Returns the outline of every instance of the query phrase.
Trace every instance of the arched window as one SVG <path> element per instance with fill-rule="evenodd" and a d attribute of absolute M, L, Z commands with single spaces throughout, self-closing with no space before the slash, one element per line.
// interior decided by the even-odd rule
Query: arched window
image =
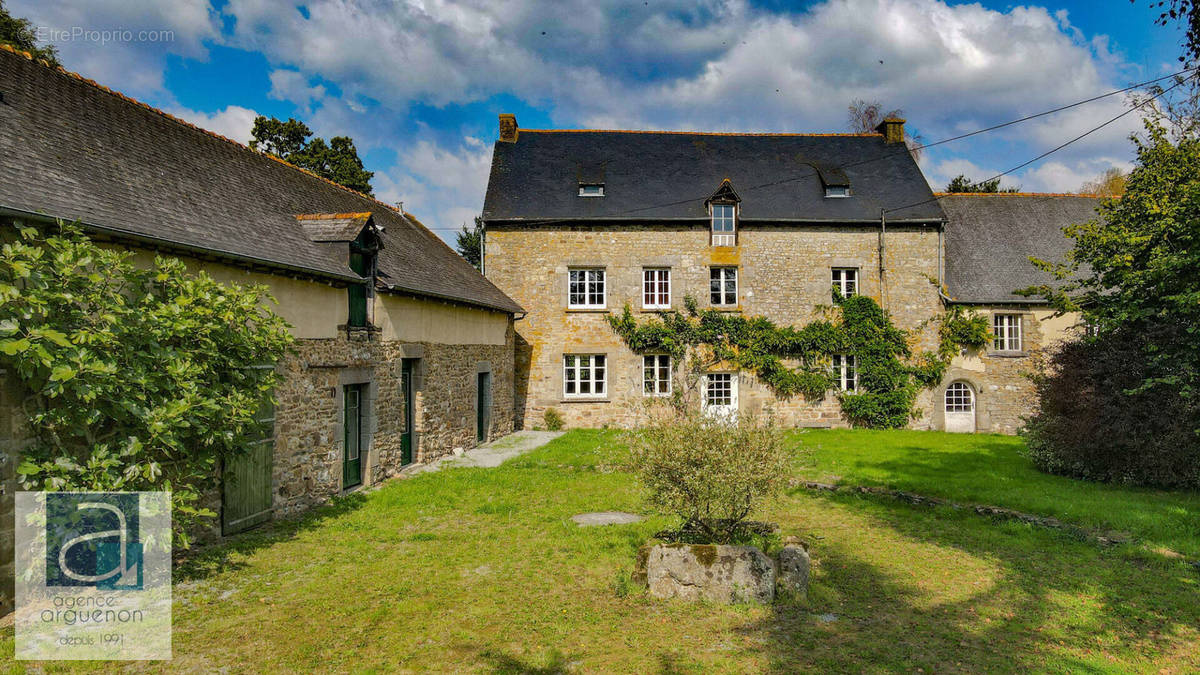
<path fill-rule="evenodd" d="M 945 412 L 973 412 L 974 408 L 974 395 L 972 389 L 964 382 L 953 382 L 946 390 L 945 395 Z"/>

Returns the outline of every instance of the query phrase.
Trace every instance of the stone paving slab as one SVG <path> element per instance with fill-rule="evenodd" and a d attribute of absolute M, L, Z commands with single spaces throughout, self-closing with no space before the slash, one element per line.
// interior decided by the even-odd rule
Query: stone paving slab
<path fill-rule="evenodd" d="M 442 467 L 471 467 L 494 468 L 508 460 L 536 449 L 563 435 L 563 431 L 554 432 L 525 430 L 513 433 L 465 452 L 459 456 L 452 455 L 440 458 L 428 464 L 419 465 L 403 472 L 407 474 L 413 474 L 439 471 Z"/>
<path fill-rule="evenodd" d="M 607 511 L 605 512 L 595 512 L 578 514 L 571 517 L 571 520 L 581 527 L 632 523 L 641 521 L 643 517 L 631 513 L 615 511 Z"/>

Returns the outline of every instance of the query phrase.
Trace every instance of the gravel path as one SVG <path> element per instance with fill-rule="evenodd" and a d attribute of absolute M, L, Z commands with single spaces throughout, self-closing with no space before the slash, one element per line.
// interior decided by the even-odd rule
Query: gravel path
<path fill-rule="evenodd" d="M 566 432 L 534 431 L 525 430 L 513 433 L 473 449 L 467 451 L 461 456 L 446 456 L 428 464 L 417 466 L 405 473 L 421 473 L 437 471 L 446 466 L 459 467 L 479 467 L 490 468 L 498 466 L 507 460 L 536 449 L 557 438 Z"/>

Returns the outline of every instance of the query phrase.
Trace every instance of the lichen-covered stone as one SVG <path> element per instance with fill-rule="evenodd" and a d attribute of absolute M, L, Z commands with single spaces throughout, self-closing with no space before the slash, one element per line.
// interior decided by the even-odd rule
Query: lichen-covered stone
<path fill-rule="evenodd" d="M 804 598 L 807 594 L 810 575 L 811 562 L 809 554 L 805 547 L 800 544 L 787 544 L 776 555 L 777 566 L 776 585 L 777 596 L 791 598 Z"/>
<path fill-rule="evenodd" d="M 775 562 L 758 548 L 747 546 L 664 544 L 649 548 L 645 557 L 646 582 L 652 596 L 665 599 L 702 600 L 723 603 L 749 602 L 770 603 L 774 599 L 776 575 Z"/>

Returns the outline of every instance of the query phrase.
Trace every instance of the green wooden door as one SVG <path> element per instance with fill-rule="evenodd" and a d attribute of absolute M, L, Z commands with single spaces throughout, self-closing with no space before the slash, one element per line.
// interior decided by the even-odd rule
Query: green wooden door
<path fill-rule="evenodd" d="M 363 411 L 365 387 L 363 384 L 346 385 L 344 392 L 344 427 L 345 435 L 343 469 L 343 490 L 362 484 L 362 454 L 364 447 Z"/>
<path fill-rule="evenodd" d="M 491 396 L 491 372 L 482 372 L 477 374 L 477 442 L 482 443 L 486 442 L 490 428 Z"/>
<path fill-rule="evenodd" d="M 227 459 L 222 477 L 222 534 L 229 535 L 243 531 L 270 520 L 272 515 L 272 478 L 274 443 L 274 406 L 269 394 L 261 404 L 256 416 L 259 423 L 257 433 L 251 438 L 243 452 Z"/>
<path fill-rule="evenodd" d="M 413 398 L 413 383 L 414 359 L 402 359 L 401 388 L 403 403 L 403 430 L 401 436 L 402 465 L 413 463 L 413 443 L 415 422 L 414 417 L 415 408 Z"/>

